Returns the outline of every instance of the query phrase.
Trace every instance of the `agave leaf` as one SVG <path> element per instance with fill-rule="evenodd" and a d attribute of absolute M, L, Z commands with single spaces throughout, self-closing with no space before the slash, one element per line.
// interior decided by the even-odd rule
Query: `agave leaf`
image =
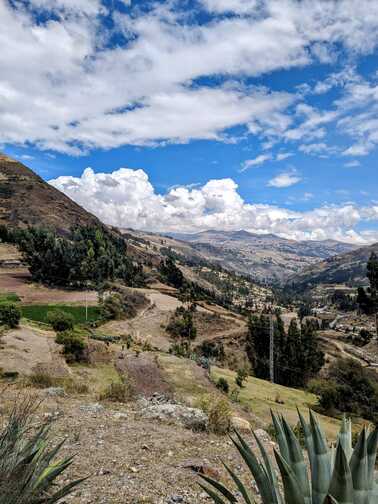
<path fill-rule="evenodd" d="M 294 472 L 284 458 L 275 450 L 274 451 L 276 459 L 281 475 L 284 487 L 285 499 L 285 503 L 296 504 L 305 504 L 306 502 L 298 480 Z"/>
<path fill-rule="evenodd" d="M 315 454 L 314 449 L 314 445 L 311 431 L 310 427 L 297 407 L 297 410 L 300 421 L 304 434 L 306 447 L 310 463 L 310 467 L 312 472 L 313 463 Z"/>
<path fill-rule="evenodd" d="M 209 484 L 212 486 L 227 499 L 228 499 L 229 502 L 233 504 L 237 502 L 237 501 L 236 497 L 232 494 L 230 490 L 225 487 L 224 485 L 217 481 L 202 474 L 198 475 Z"/>
<path fill-rule="evenodd" d="M 328 491 L 331 478 L 331 465 L 330 456 L 325 437 L 316 418 L 310 410 L 310 423 L 314 448 L 314 455 L 312 471 L 312 496 L 313 504 L 323 504 L 324 500 L 328 494 Z"/>
<path fill-rule="evenodd" d="M 350 461 L 353 452 L 352 443 L 352 439 L 351 420 L 346 418 L 344 414 L 342 421 L 339 434 L 338 435 L 338 439 L 343 449 L 348 462 Z"/>
<path fill-rule="evenodd" d="M 324 504 L 339 504 L 339 502 L 330 495 L 327 495 L 326 500 L 325 498 Z"/>
<path fill-rule="evenodd" d="M 288 462 L 290 462 L 288 445 L 284 430 L 282 424 L 281 420 L 274 414 L 272 410 L 271 411 L 271 415 L 276 434 L 281 456 Z"/>
<path fill-rule="evenodd" d="M 273 502 L 273 493 L 269 478 L 255 455 L 241 436 L 236 430 L 235 433 L 237 437 L 239 442 L 238 442 L 231 437 L 232 441 L 238 450 L 248 467 L 255 480 L 263 501 L 268 503 Z"/>
<path fill-rule="evenodd" d="M 330 485 L 329 494 L 341 504 L 353 504 L 353 484 L 351 471 L 343 448 L 339 441 L 337 449 L 334 468 Z"/>
<path fill-rule="evenodd" d="M 378 447 L 378 428 L 377 428 L 369 434 L 367 441 L 367 445 L 368 467 L 368 487 L 370 491 L 374 488 L 374 473 Z"/>
<path fill-rule="evenodd" d="M 303 494 L 306 504 L 311 504 L 311 497 L 310 484 L 309 482 L 307 468 L 299 442 L 292 429 L 285 419 L 283 419 L 282 423 L 286 437 L 288 446 L 290 461 L 290 466 L 296 476 Z"/>
<path fill-rule="evenodd" d="M 360 434 L 352 455 L 350 462 L 350 469 L 352 474 L 354 493 L 354 504 L 367 504 L 369 491 L 368 486 L 368 464 L 367 443 L 366 428 L 363 428 Z"/>
<path fill-rule="evenodd" d="M 273 496 L 273 504 L 281 504 L 282 500 L 279 490 L 278 480 L 271 459 L 267 453 L 263 444 L 259 438 L 254 432 L 253 434 L 256 441 L 264 461 L 266 472 L 270 480 Z"/>
<path fill-rule="evenodd" d="M 71 493 L 72 489 L 80 484 L 89 478 L 90 477 L 83 477 L 85 478 L 78 479 L 68 484 L 58 491 L 45 501 L 42 501 L 43 503 L 46 502 L 46 504 L 54 504 L 64 497 Z"/>
<path fill-rule="evenodd" d="M 235 483 L 239 491 L 243 497 L 246 504 L 254 504 L 254 500 L 253 499 L 249 494 L 244 484 L 243 483 L 233 471 L 224 463 L 223 463 L 226 469 L 231 477 Z"/>
<path fill-rule="evenodd" d="M 199 485 L 213 500 L 216 504 L 227 504 L 226 501 L 225 501 L 219 497 L 216 493 L 209 488 L 204 485 L 200 483 L 199 484 Z"/>

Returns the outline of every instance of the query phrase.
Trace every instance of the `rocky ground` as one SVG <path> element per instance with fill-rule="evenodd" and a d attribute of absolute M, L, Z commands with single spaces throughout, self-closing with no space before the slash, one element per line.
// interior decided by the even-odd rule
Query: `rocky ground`
<path fill-rule="evenodd" d="M 116 403 L 95 403 L 89 396 L 73 397 L 62 395 L 60 389 L 30 390 L 27 394 L 35 394 L 35 398 L 44 398 L 35 420 L 53 419 L 52 431 L 54 442 L 66 439 L 62 453 L 66 456 L 76 454 L 74 461 L 65 478 L 67 482 L 83 476 L 90 476 L 65 502 L 75 504 L 140 504 L 144 503 L 163 504 L 185 503 L 190 504 L 210 502 L 198 484 L 199 480 L 198 471 L 215 477 L 222 476 L 220 458 L 234 467 L 240 476 L 247 478 L 240 460 L 227 436 L 218 436 L 202 432 L 196 432 L 182 425 L 180 415 L 166 416 L 151 416 L 145 412 L 155 409 L 160 400 L 155 399 L 134 401 L 124 405 Z M 8 410 L 19 392 L 10 386 L 2 392 L 0 406 L 0 423 L 5 419 Z M 270 450 L 272 444 L 266 434 L 261 430 L 262 438 Z"/>

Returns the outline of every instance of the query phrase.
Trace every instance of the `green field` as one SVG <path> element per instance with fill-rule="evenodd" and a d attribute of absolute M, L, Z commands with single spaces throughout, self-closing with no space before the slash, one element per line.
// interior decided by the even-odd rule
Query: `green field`
<path fill-rule="evenodd" d="M 18 295 L 15 293 L 9 292 L 7 293 L 0 293 L 0 304 L 5 303 L 16 303 L 20 301 L 20 299 Z"/>
<path fill-rule="evenodd" d="M 95 322 L 101 318 L 100 309 L 96 306 L 88 306 L 88 318 L 86 322 L 86 313 L 85 306 L 68 305 L 60 304 L 45 304 L 43 305 L 34 304 L 30 305 L 24 305 L 20 306 L 23 317 L 33 321 L 47 323 L 47 313 L 54 310 L 60 310 L 70 314 L 74 317 L 75 324 L 84 324 L 87 322 Z"/>

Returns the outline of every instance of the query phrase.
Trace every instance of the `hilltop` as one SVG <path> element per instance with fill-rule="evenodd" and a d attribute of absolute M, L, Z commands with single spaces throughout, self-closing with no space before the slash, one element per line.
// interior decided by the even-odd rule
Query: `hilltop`
<path fill-rule="evenodd" d="M 0 223 L 14 227 L 40 226 L 54 228 L 60 233 L 65 233 L 75 226 L 80 225 L 100 226 L 101 224 L 99 220 L 58 190 L 47 183 L 30 169 L 21 163 L 0 153 Z"/>

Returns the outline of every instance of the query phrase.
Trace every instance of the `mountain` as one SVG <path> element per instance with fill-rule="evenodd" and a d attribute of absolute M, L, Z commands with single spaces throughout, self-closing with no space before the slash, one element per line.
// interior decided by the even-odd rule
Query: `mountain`
<path fill-rule="evenodd" d="M 366 268 L 367 262 L 372 252 L 378 253 L 378 243 L 368 246 L 359 248 L 350 252 L 334 256 L 319 262 L 288 278 L 287 285 L 291 286 L 300 291 L 306 290 L 321 284 L 347 284 L 351 286 L 363 286 L 368 284 L 366 273 Z"/>
<path fill-rule="evenodd" d="M 273 234 L 253 234 L 244 230 L 227 232 L 223 231 L 210 230 L 193 234 L 168 233 L 170 237 L 189 243 L 198 252 L 205 256 L 208 260 L 218 263 L 224 267 L 247 274 L 260 281 L 283 281 L 293 274 L 301 271 L 311 265 L 338 254 L 355 250 L 356 246 L 331 240 L 319 241 L 298 241 L 282 238 Z"/>
<path fill-rule="evenodd" d="M 53 227 L 60 233 L 66 233 L 72 227 L 76 225 L 101 225 L 99 220 L 58 190 L 51 186 L 23 164 L 5 155 L 0 153 L 0 223 L 16 227 L 38 226 Z"/>

